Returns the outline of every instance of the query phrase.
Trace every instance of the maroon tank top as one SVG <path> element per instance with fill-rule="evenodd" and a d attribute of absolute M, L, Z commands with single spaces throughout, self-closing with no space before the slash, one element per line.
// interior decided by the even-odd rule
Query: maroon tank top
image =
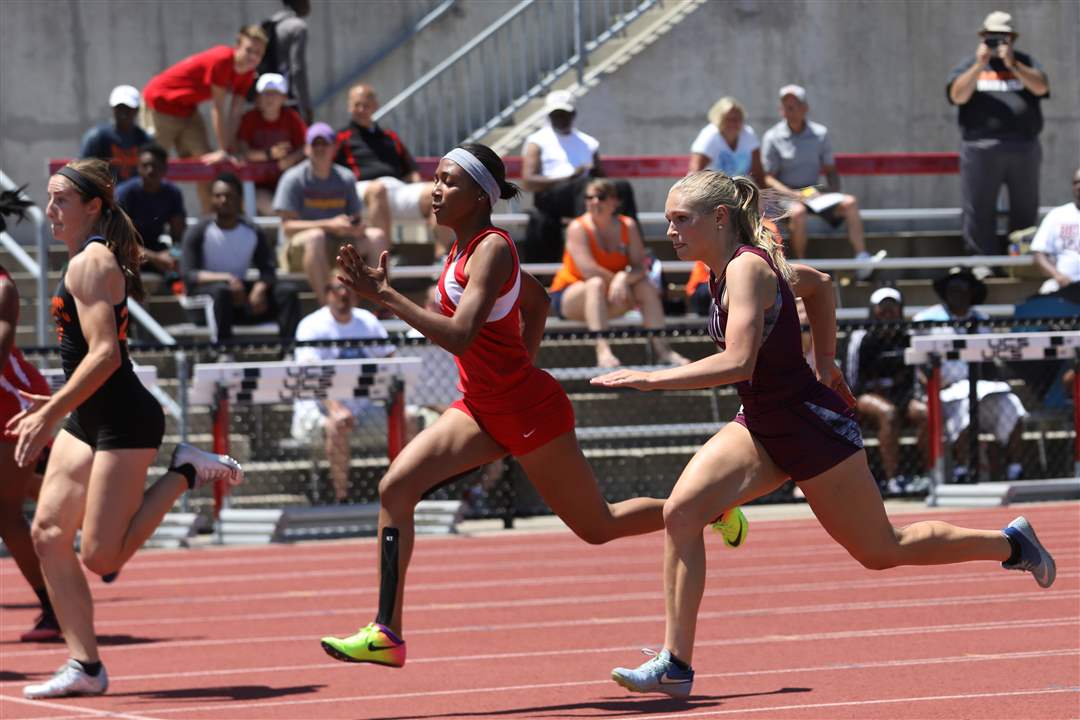
<path fill-rule="evenodd" d="M 746 411 L 765 411 L 786 405 L 817 383 L 816 377 L 804 358 L 802 351 L 801 330 L 793 292 L 773 263 L 767 252 L 754 246 L 741 245 L 732 257 L 732 261 L 743 253 L 753 253 L 766 261 L 777 279 L 777 292 L 773 306 L 765 311 L 763 334 L 751 380 L 738 382 L 735 386 Z M 721 352 L 726 346 L 724 335 L 728 316 L 721 303 L 726 280 L 710 273 L 709 285 L 712 299 L 708 330 Z"/>

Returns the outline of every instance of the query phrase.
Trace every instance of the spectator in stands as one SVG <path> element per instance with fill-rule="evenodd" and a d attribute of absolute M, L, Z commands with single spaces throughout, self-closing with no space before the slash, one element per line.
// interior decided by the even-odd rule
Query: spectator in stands
<path fill-rule="evenodd" d="M 804 87 L 791 84 L 780 88 L 782 120 L 770 128 L 763 137 L 762 150 L 766 185 L 795 201 L 790 205 L 788 218 L 791 235 L 791 248 L 796 258 L 806 257 L 807 243 L 806 217 L 808 212 L 818 215 L 835 228 L 847 221 L 848 238 L 857 259 L 871 259 L 865 247 L 863 226 L 856 197 L 840 193 L 840 179 L 836 169 L 830 138 L 826 126 L 807 120 L 809 107 Z M 816 186 L 822 173 L 827 177 L 826 192 L 822 194 Z M 872 269 L 868 267 L 857 270 L 857 277 L 864 280 L 870 277 Z"/>
<path fill-rule="evenodd" d="M 296 109 L 306 124 L 311 124 L 314 118 L 309 88 L 306 57 L 307 23 L 305 19 L 311 12 L 311 0 L 282 0 L 285 7 L 263 22 L 262 27 L 268 38 L 268 44 L 263 58 L 258 67 L 258 74 L 271 73 L 279 74 L 285 78 L 289 97 L 295 100 Z"/>
<path fill-rule="evenodd" d="M 1021 437 L 1020 421 L 1027 413 L 1021 401 L 1006 382 L 980 380 L 977 385 L 979 430 L 993 434 L 998 444 L 991 446 L 991 474 L 996 479 L 1003 475 L 1010 480 L 1020 478 L 1023 469 L 1019 462 Z M 955 267 L 934 282 L 934 289 L 943 302 L 927 308 L 913 316 L 914 321 L 952 322 L 952 326 L 926 328 L 926 332 L 948 334 L 979 332 L 976 322 L 988 320 L 988 315 L 975 307 L 986 300 L 987 285 L 968 269 Z M 970 419 L 968 365 L 964 360 L 943 361 L 941 368 L 941 400 L 944 436 L 953 447 L 957 463 L 956 478 L 961 481 L 967 478 L 967 469 L 969 444 L 966 440 Z M 1007 467 L 1002 473 L 1001 447 L 1005 448 Z"/>
<path fill-rule="evenodd" d="M 210 295 L 214 302 L 214 312 L 219 340 L 232 339 L 234 324 L 250 324 L 276 319 L 281 339 L 293 339 L 300 317 L 300 307 L 297 289 L 292 283 L 276 280 L 272 249 L 262 232 L 242 214 L 240 180 L 232 173 L 221 173 L 211 186 L 214 216 L 190 228 L 183 239 L 182 268 L 188 295 Z M 252 282 L 244 279 L 249 266 L 257 269 L 260 278 Z"/>
<path fill-rule="evenodd" d="M 765 186 L 765 174 L 761 161 L 760 144 L 753 129 L 745 123 L 746 110 L 736 99 L 726 96 L 719 99 L 708 112 L 709 123 L 701 130 L 691 146 L 690 172 L 708 169 L 721 171 L 730 176 L 750 176 L 760 188 Z"/>
<path fill-rule="evenodd" d="M 1073 302 L 1080 302 L 1080 295 L 1073 284 L 1080 280 L 1080 168 L 1072 176 L 1072 202 L 1064 204 L 1051 210 L 1041 223 L 1030 248 L 1035 257 L 1035 264 L 1048 278 L 1039 289 L 1041 294 L 1059 293 L 1068 294 Z"/>
<path fill-rule="evenodd" d="M 900 472 L 900 428 L 906 422 L 920 426 L 920 447 L 925 448 L 926 440 L 924 430 L 927 409 L 925 403 L 914 398 L 915 386 L 914 367 L 904 363 L 903 353 L 910 341 L 909 333 L 901 324 L 903 320 L 903 296 L 896 287 L 880 287 L 870 295 L 870 309 L 871 326 L 854 330 L 849 339 L 847 351 L 846 378 L 857 400 L 856 408 L 862 421 L 869 420 L 878 430 L 879 452 L 884 478 L 879 480 L 879 485 L 887 494 L 924 493 L 929 489 L 930 479 L 922 474 Z"/>
<path fill-rule="evenodd" d="M 357 179 L 357 191 L 365 204 L 369 224 L 381 230 L 389 239 L 393 220 L 422 220 L 428 222 L 434 238 L 435 250 L 440 257 L 446 253 L 453 241 L 452 232 L 437 225 L 431 210 L 431 194 L 433 183 L 422 180 L 416 162 L 402 141 L 394 131 L 380 127 L 373 117 L 379 106 L 374 89 L 368 84 L 357 84 L 350 91 L 348 97 L 351 120 L 348 126 L 337 133 L 338 146 L 335 162 L 351 169 Z"/>
<path fill-rule="evenodd" d="M 273 211 L 283 219 L 282 229 L 286 239 L 282 248 L 281 265 L 289 272 L 304 272 L 313 291 L 326 287 L 330 277 L 330 267 L 341 243 L 352 243 L 369 262 L 376 262 L 381 252 L 389 247 L 388 237 L 381 229 L 365 227 L 361 219 L 362 204 L 357 194 L 355 177 L 350 170 L 333 162 L 335 132 L 326 123 L 318 122 L 308 128 L 306 139 L 307 159 L 286 171 L 280 180 L 274 196 Z"/>
<path fill-rule="evenodd" d="M 534 204 L 526 231 L 525 260 L 531 262 L 549 262 L 558 260 L 563 254 L 563 227 L 585 211 L 584 190 L 590 179 L 604 176 L 599 153 L 599 142 L 593 137 L 575 128 L 573 124 L 576 114 L 573 95 L 569 91 L 557 90 L 547 94 L 544 108 L 548 118 L 546 126 L 526 137 L 522 152 L 522 187 L 534 194 Z M 626 181 L 617 181 L 615 186 L 623 213 L 637 222 L 637 211 L 632 189 Z"/>
<path fill-rule="evenodd" d="M 235 47 L 220 45 L 188 57 L 151 78 L 144 89 L 142 124 L 167 151 L 175 149 L 179 157 L 198 157 L 209 164 L 229 159 L 234 148 L 239 120 L 244 110 L 245 98 L 254 80 L 254 71 L 264 53 L 268 38 L 260 25 L 250 25 L 242 28 L 237 35 Z M 219 149 L 211 153 L 206 127 L 197 106 L 206 100 L 211 100 L 211 125 Z M 210 184 L 204 182 L 197 185 L 203 213 L 210 212 Z"/>
<path fill-rule="evenodd" d="M 321 400 L 296 400 L 291 429 L 292 436 L 299 441 L 312 442 L 321 434 L 325 444 L 335 502 L 342 503 L 348 500 L 348 479 L 350 452 L 349 440 L 351 432 L 367 420 L 374 421 L 382 410 L 365 398 L 352 398 L 339 400 L 329 399 Z M 370 311 L 355 307 L 355 294 L 337 279 L 333 279 L 324 288 L 324 306 L 300 320 L 296 333 L 296 341 L 338 341 L 388 338 L 388 332 Z M 318 361 L 358 358 L 385 357 L 394 353 L 393 345 L 370 345 L 353 347 L 323 346 L 300 346 L 295 349 L 295 361 L 300 364 Z"/>
<path fill-rule="evenodd" d="M 136 117 L 140 104 L 140 96 L 138 90 L 130 85 L 120 85 L 113 88 L 109 97 L 109 102 L 113 115 L 113 122 L 100 124 L 86 132 L 82 139 L 80 154 L 81 158 L 95 157 L 109 162 L 114 176 L 119 181 L 133 177 L 136 173 L 138 149 L 150 139 L 146 132 L 136 124 Z"/>
<path fill-rule="evenodd" d="M 159 145 L 150 141 L 139 148 L 138 163 L 138 176 L 122 183 L 116 187 L 116 202 L 128 214 L 140 235 L 143 245 L 143 259 L 141 271 L 164 275 L 167 281 L 178 279 L 179 266 L 178 257 L 186 226 L 186 213 L 182 193 L 178 187 L 164 178 L 167 165 L 167 152 Z M 171 248 L 161 241 L 161 236 L 167 230 L 171 240 Z"/>
<path fill-rule="evenodd" d="M 964 239 L 972 253 L 988 255 L 1004 254 L 1006 241 L 997 237 L 996 208 L 999 189 L 1004 183 L 1009 191 L 1009 231 L 1031 227 L 1037 222 L 1039 173 L 1042 152 L 1038 137 L 1043 125 L 1040 103 L 1049 96 L 1048 79 L 1040 64 L 1028 54 L 1013 50 L 1017 34 L 1011 14 L 995 10 L 986 17 L 979 31 L 980 40 L 974 55 L 959 63 L 949 75 L 946 91 L 949 102 L 959 107 L 958 118 L 962 133 L 960 157 Z"/>
<path fill-rule="evenodd" d="M 635 307 L 640 308 L 645 329 L 658 329 L 664 327 L 664 313 L 658 288 L 647 277 L 645 248 L 638 228 L 631 218 L 618 214 L 619 202 L 613 182 L 606 179 L 592 179 L 586 187 L 587 212 L 572 221 L 568 228 L 563 264 L 550 287 L 552 310 L 562 318 L 584 321 L 591 332 L 608 330 L 610 318 L 621 316 Z M 673 351 L 662 338 L 652 337 L 652 342 L 658 363 L 681 365 L 687 363 L 687 359 Z M 604 338 L 596 340 L 597 366 L 607 368 L 621 365 Z"/>
<path fill-rule="evenodd" d="M 273 215 L 272 204 L 274 191 L 282 172 L 302 161 L 305 153 L 305 140 L 307 127 L 297 111 L 285 105 L 287 89 L 287 82 L 281 74 L 269 73 L 260 76 L 256 82 L 256 107 L 242 115 L 238 132 L 239 152 L 245 160 L 255 162 L 274 161 L 277 166 L 277 173 L 271 178 L 256 181 L 256 205 L 258 215 Z"/>

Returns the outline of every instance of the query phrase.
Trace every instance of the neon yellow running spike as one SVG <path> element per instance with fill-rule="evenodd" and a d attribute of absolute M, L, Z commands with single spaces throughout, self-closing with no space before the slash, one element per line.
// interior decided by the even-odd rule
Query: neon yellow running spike
<path fill-rule="evenodd" d="M 740 547 L 744 542 L 748 532 L 748 522 L 740 507 L 736 507 L 724 513 L 711 524 L 713 531 L 721 534 L 726 546 L 734 548 Z"/>
<path fill-rule="evenodd" d="M 406 643 L 385 626 L 377 623 L 371 623 L 350 637 L 345 638 L 325 637 L 321 639 L 321 644 L 325 652 L 332 657 L 343 662 L 371 663 L 400 668 L 406 663 Z"/>

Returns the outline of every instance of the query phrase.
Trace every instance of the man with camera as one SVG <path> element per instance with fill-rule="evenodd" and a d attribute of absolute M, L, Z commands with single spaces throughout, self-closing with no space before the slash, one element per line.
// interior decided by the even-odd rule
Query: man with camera
<path fill-rule="evenodd" d="M 1009 232 L 1036 225 L 1038 209 L 1038 189 L 1041 148 L 1038 137 L 1043 125 L 1040 102 L 1049 96 L 1048 79 L 1040 64 L 1029 55 L 1014 49 L 1017 34 L 1012 15 L 997 10 L 986 17 L 979 32 L 980 41 L 975 54 L 957 65 L 950 74 L 946 88 L 948 100 L 959 108 L 959 122 L 962 132 L 960 160 L 963 212 L 963 232 L 965 241 L 973 253 L 991 255 L 1005 253 L 1005 240 L 996 234 L 996 202 L 1000 185 L 1007 185 L 1009 200 Z"/>

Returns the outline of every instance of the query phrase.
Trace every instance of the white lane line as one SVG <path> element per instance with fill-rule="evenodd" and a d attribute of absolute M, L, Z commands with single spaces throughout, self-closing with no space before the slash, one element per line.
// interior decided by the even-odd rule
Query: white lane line
<path fill-rule="evenodd" d="M 131 714 L 114 711 L 101 710 L 54 702 L 43 701 L 5 695 L 0 695 L 0 700 L 41 708 L 64 710 L 67 713 L 85 713 L 72 717 L 84 718 L 88 717 L 115 718 L 122 720 L 157 720 L 151 716 Z M 50 720 L 49 717 L 34 716 L 33 720 Z"/>
<path fill-rule="evenodd" d="M 803 673 L 857 670 L 974 662 L 992 662 L 1079 654 L 1074 650 L 1051 650 L 1026 653 L 1009 653 L 856 663 L 810 667 L 769 669 L 723 673 L 697 674 L 696 678 L 724 678 L 799 674 Z M 245 710 L 277 707 L 394 699 L 435 697 L 484 693 L 499 693 L 586 686 L 613 685 L 610 679 L 543 683 L 478 688 L 373 694 L 359 696 L 249 703 L 244 705 Z M 157 715 L 186 712 L 199 712 L 230 708 L 235 710 L 235 705 L 221 703 L 190 707 L 164 707 L 151 710 Z M 821 707 L 854 704 L 903 701 L 902 699 L 821 703 Z M 811 708 L 816 706 L 807 704 L 761 708 L 755 710 Z M 1046 689 L 1041 692 L 1078 692 L 1078 688 Z M 726 714 L 745 711 L 733 709 L 719 712 Z M 936 696 L 938 700 L 965 696 Z M 686 717 L 686 712 L 664 717 Z M 1029 691 L 1018 691 L 1025 694 Z"/>
<path fill-rule="evenodd" d="M 908 635 L 987 631 L 1005 632 L 1025 628 L 1034 629 L 1080 625 L 1080 617 L 1072 615 L 1010 621 L 1006 626 L 999 621 L 887 627 L 798 634 L 766 634 L 697 643 L 703 646 L 715 644 L 732 645 L 887 637 Z M 501 633 L 551 628 L 592 627 L 618 624 L 649 623 L 661 624 L 664 619 L 663 615 L 656 614 L 632 617 L 602 618 L 509 624 L 438 628 L 411 631 L 409 637 L 467 632 L 490 632 Z M 109 655 L 125 652 L 195 647 L 209 647 L 240 644 L 247 645 L 297 643 L 316 643 L 314 634 L 252 637 L 167 641 L 147 645 L 143 644 L 109 647 Z M 414 659 L 410 663 L 493 660 L 563 654 L 565 649 L 548 651 L 512 652 Z M 5 657 L 34 657 L 62 655 L 64 648 L 6 653 Z M 703 613 L 699 617 L 714 619 Z M 574 649 L 575 654 L 586 651 Z M 0 688 L 11 684 L 2 683 Z"/>

